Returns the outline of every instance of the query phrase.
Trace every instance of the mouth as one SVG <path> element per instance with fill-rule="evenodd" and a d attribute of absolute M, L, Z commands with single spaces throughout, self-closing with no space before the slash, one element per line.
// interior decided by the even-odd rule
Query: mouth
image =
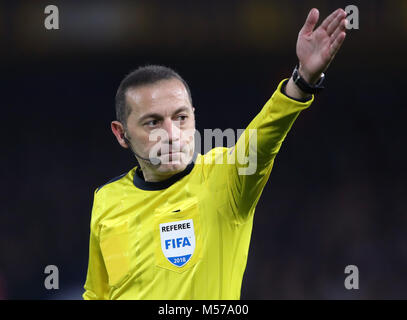
<path fill-rule="evenodd" d="M 176 155 L 181 153 L 183 152 L 177 151 L 173 151 L 175 152 L 170 152 L 159 155 L 162 156 L 169 156 Z"/>
<path fill-rule="evenodd" d="M 161 153 L 160 151 L 159 156 L 174 155 L 178 154 L 183 153 L 183 152 L 179 150 L 175 151 L 176 150 L 172 151 L 171 150 L 165 153 Z"/>

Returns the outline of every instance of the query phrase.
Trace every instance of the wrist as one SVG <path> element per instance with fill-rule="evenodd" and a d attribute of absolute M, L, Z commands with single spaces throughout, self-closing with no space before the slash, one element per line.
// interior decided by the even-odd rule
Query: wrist
<path fill-rule="evenodd" d="M 312 98 L 312 95 L 301 90 L 294 82 L 293 77 L 290 77 L 285 87 L 285 89 L 283 93 L 289 97 L 296 100 L 303 101 L 310 100 L 308 99 Z"/>
<path fill-rule="evenodd" d="M 302 78 L 308 83 L 312 85 L 315 85 L 321 77 L 322 75 L 322 73 L 318 73 L 313 75 L 306 70 L 305 70 L 301 64 L 299 64 L 299 66 L 298 71 Z"/>
<path fill-rule="evenodd" d="M 293 81 L 297 88 L 301 90 L 303 92 L 310 94 L 314 94 L 319 92 L 324 89 L 323 85 L 325 77 L 324 73 L 323 72 L 318 80 L 314 83 L 311 82 L 314 81 L 314 78 L 309 76 L 309 72 L 305 74 L 309 77 L 306 80 L 299 70 L 299 67 L 296 66 L 293 71 L 292 76 Z"/>

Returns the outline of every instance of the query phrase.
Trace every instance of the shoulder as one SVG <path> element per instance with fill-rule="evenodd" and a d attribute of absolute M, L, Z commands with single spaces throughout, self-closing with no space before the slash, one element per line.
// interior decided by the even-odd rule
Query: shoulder
<path fill-rule="evenodd" d="M 201 166 L 204 179 L 208 179 L 211 177 L 222 178 L 218 175 L 222 175 L 226 174 L 225 166 L 228 162 L 228 156 L 231 148 L 221 147 L 215 147 L 199 157 L 197 164 Z"/>
<path fill-rule="evenodd" d="M 121 204 L 121 200 L 128 190 L 133 187 L 133 179 L 134 173 L 136 168 L 132 168 L 129 172 L 124 173 L 109 180 L 105 183 L 98 187 L 94 192 L 93 206 L 92 210 L 91 227 L 95 228 L 95 225 L 98 225 L 100 221 L 107 217 L 109 211 L 114 208 Z"/>
<path fill-rule="evenodd" d="M 225 163 L 227 162 L 221 162 L 226 159 L 224 158 L 228 155 L 227 154 L 230 149 L 225 147 L 215 147 L 203 155 L 200 159 L 200 161 L 204 164 L 209 165 Z"/>
<path fill-rule="evenodd" d="M 97 196 L 99 198 L 103 195 L 108 194 L 115 193 L 115 191 L 122 191 L 124 187 L 125 188 L 133 185 L 133 178 L 135 171 L 137 167 L 134 167 L 129 171 L 110 179 L 105 183 L 98 187 L 95 191 L 95 197 Z"/>
<path fill-rule="evenodd" d="M 120 180 L 121 179 L 125 177 L 128 173 L 127 171 L 126 173 L 124 173 L 111 179 L 102 185 L 97 188 L 95 192 L 98 193 L 98 191 L 102 189 L 104 187 L 110 184 Z"/>

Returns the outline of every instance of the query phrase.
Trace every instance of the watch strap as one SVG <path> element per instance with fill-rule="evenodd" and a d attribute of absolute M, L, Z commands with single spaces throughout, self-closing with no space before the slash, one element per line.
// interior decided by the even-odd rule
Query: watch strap
<path fill-rule="evenodd" d="M 323 72 L 317 83 L 314 85 L 309 84 L 300 74 L 297 65 L 294 70 L 292 75 L 294 83 L 305 93 L 314 94 L 318 93 L 324 89 L 324 88 L 323 84 L 325 79 L 325 75 Z"/>

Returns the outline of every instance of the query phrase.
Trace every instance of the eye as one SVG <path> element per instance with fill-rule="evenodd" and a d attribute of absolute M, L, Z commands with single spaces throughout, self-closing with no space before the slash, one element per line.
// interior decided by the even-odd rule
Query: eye
<path fill-rule="evenodd" d="M 176 118 L 178 119 L 176 120 L 185 121 L 188 116 L 186 115 L 180 115 Z"/>
<path fill-rule="evenodd" d="M 143 124 L 146 125 L 149 127 L 153 127 L 157 125 L 158 123 L 158 121 L 156 120 L 149 120 L 151 121 L 147 121 L 147 122 Z"/>

